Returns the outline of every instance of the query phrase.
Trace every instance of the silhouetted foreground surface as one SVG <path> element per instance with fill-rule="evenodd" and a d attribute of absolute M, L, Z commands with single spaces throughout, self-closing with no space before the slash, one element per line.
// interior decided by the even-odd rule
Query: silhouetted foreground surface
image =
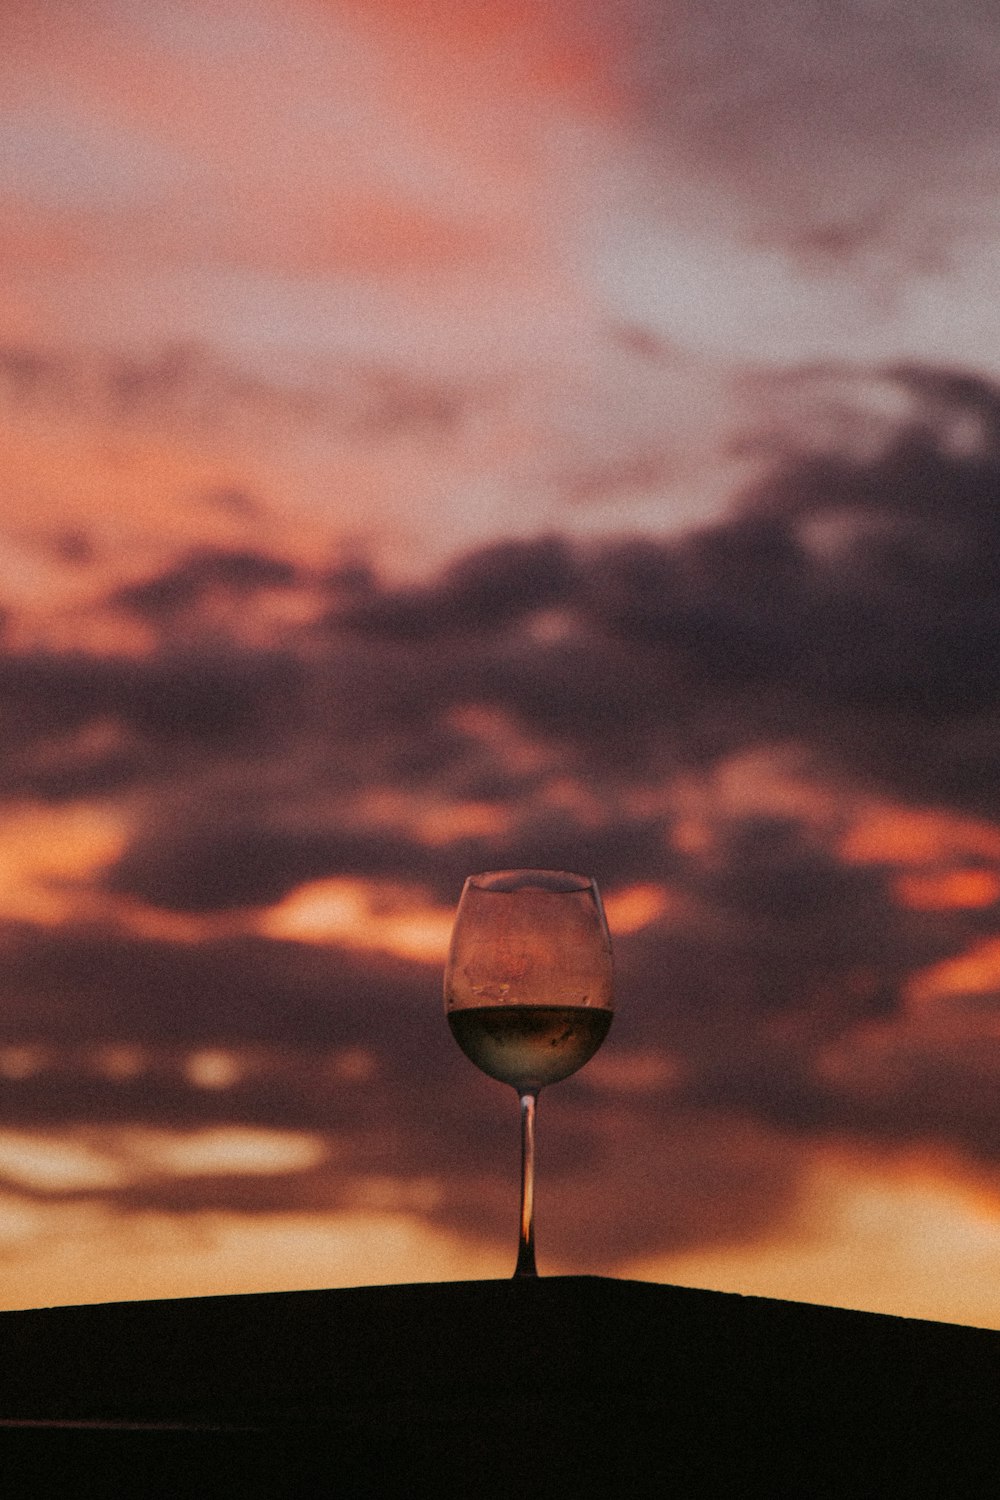
<path fill-rule="evenodd" d="M 572 1277 L 525 1282 L 471 1282 L 98 1305 L 0 1314 L 0 1457 L 17 1460 L 19 1494 L 338 1495 L 666 1495 L 992 1495 L 1000 1492 L 1000 1333 L 652 1284 Z"/>

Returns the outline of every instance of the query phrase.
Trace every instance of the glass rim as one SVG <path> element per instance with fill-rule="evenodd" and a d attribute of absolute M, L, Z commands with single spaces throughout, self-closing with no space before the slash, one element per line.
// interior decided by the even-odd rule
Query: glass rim
<path fill-rule="evenodd" d="M 466 888 L 472 888 L 486 893 L 509 894 L 533 890 L 551 894 L 577 894 L 589 891 L 597 892 L 597 883 L 592 877 L 565 870 L 518 868 L 483 872 L 468 876 L 465 883 Z"/>

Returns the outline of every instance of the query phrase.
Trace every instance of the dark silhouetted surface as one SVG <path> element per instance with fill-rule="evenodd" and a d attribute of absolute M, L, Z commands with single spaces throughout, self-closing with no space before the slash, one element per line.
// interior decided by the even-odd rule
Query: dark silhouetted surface
<path fill-rule="evenodd" d="M 990 1495 L 1000 1492 L 1000 1333 L 645 1283 L 571 1277 L 525 1282 L 468 1282 L 99 1305 L 1 1314 L 0 1448 L 42 1479 L 34 1493 L 47 1494 L 46 1466 L 89 1475 L 88 1493 L 351 1495 L 355 1494 L 668 1495 Z"/>

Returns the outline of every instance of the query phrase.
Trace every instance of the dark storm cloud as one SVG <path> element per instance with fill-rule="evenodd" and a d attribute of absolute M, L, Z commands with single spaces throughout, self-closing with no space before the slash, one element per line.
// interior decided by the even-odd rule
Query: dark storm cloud
<path fill-rule="evenodd" d="M 545 847 L 588 852 L 612 880 L 648 875 L 664 821 L 609 816 L 588 834 L 585 814 L 547 810 L 536 798 L 557 775 L 573 775 L 609 809 L 623 790 L 757 746 L 796 744 L 816 767 L 902 797 L 994 815 L 997 809 L 1000 679 L 1000 396 L 988 382 L 956 374 L 903 369 L 890 374 L 909 411 L 874 449 L 788 456 L 722 523 L 666 541 L 644 537 L 574 546 L 558 536 L 498 544 L 457 559 L 438 579 L 403 589 L 387 588 L 363 565 L 307 579 L 279 556 L 246 551 L 198 553 L 114 596 L 156 626 L 188 625 L 183 645 L 128 659 L 9 651 L 0 660 L 7 792 L 60 797 L 147 780 L 161 786 L 159 809 L 115 872 L 114 885 L 173 907 L 210 910 L 273 899 L 298 881 L 334 874 L 410 875 L 442 892 L 466 863 L 516 862 Z M 415 835 L 336 810 L 318 818 L 307 812 L 317 791 L 349 796 L 398 786 L 457 800 L 499 800 L 514 816 L 514 832 L 427 847 Z M 256 595 L 306 588 L 316 602 L 314 626 L 276 625 L 273 645 L 254 646 L 198 636 L 201 600 L 222 591 L 249 617 Z M 461 717 L 468 708 L 499 712 L 539 753 L 520 762 Z M 266 806 L 254 792 L 253 767 L 277 767 L 286 795 Z M 211 806 L 198 806 L 199 778 L 213 775 Z M 119 729 L 105 744 L 87 732 L 103 724 Z M 233 766 L 228 809 L 218 786 Z"/>
<path fill-rule="evenodd" d="M 267 733 L 265 706 L 270 702 L 287 708 L 287 697 L 295 695 L 301 679 L 295 660 L 277 653 L 206 650 L 145 658 L 88 656 L 84 654 L 10 653 L 0 663 L 0 693 L 9 712 L 8 729 L 11 739 L 56 729 L 73 729 L 88 721 L 110 715 L 157 741 L 191 740 L 206 745 L 232 739 L 245 732 Z"/>
<path fill-rule="evenodd" d="M 995 1106 L 1000 1079 L 1000 1045 L 987 1008 L 952 1014 L 945 1023 L 915 1020 L 896 1028 L 877 1028 L 822 1052 L 813 1071 L 812 1088 L 823 1121 L 845 1122 L 856 1132 L 892 1140 L 940 1139 L 984 1162 L 995 1163 L 1000 1156 L 1000 1123 Z"/>
<path fill-rule="evenodd" d="M 997 924 L 998 911 L 930 912 L 909 910 L 897 902 L 886 869 L 845 865 L 821 837 L 786 818 L 735 820 L 709 861 L 692 860 L 676 876 L 697 905 L 693 917 L 653 924 L 616 945 L 618 985 L 627 1002 L 615 1024 L 620 1042 L 641 1047 L 657 1041 L 685 1060 L 681 1098 L 687 1105 L 742 1113 L 787 1131 L 849 1130 L 860 1126 L 846 1077 L 835 1089 L 818 1070 L 817 1059 L 832 1049 L 850 1062 L 855 1039 L 873 1031 L 886 1037 L 882 1060 L 890 1093 L 898 1081 L 890 1062 L 894 1046 L 909 1049 L 911 1023 L 902 997 L 911 975 L 961 949 Z M 864 1109 L 865 1126 L 880 1135 L 903 1139 L 921 1134 L 918 1111 L 895 1112 L 887 1103 L 878 1113 Z M 955 1111 L 935 1110 L 931 1133 L 950 1134 L 944 1120 Z M 959 1068 L 953 1068 L 949 1088 L 959 1087 Z M 993 1140 L 994 1130 L 984 1118 L 984 1140 Z"/>
<path fill-rule="evenodd" d="M 167 571 L 120 589 L 109 601 L 153 622 L 166 620 L 190 610 L 213 591 L 223 591 L 237 601 L 246 601 L 261 590 L 290 588 L 302 578 L 301 570 L 288 561 L 249 549 L 238 551 L 215 548 L 196 550 Z"/>
<path fill-rule="evenodd" d="M 497 636 L 535 610 L 559 604 L 573 594 L 577 571 L 568 544 L 556 536 L 532 542 L 503 541 L 461 558 L 448 567 L 440 583 L 391 593 L 373 590 L 370 597 L 334 617 L 334 622 L 369 636 L 409 642 L 468 634 Z"/>
<path fill-rule="evenodd" d="M 334 948 L 243 938 L 188 944 L 130 936 L 93 926 L 49 930 L 16 925 L 5 928 L 0 1023 L 3 1042 L 19 1043 L 48 1038 L 70 1045 L 116 1040 L 173 1047 L 214 1044 L 333 1048 L 368 1042 L 398 1006 L 397 1035 L 403 1044 L 429 992 L 439 993 L 440 981 L 426 967 L 379 955 L 356 956 Z"/>
<path fill-rule="evenodd" d="M 112 792 L 145 781 L 154 781 L 224 756 L 263 753 L 286 737 L 289 717 L 295 717 L 303 683 L 301 663 L 284 652 L 209 648 L 159 653 L 147 658 L 93 656 L 85 653 L 11 652 L 0 654 L 0 744 L 3 749 L 0 792 L 8 797 L 29 796 L 52 801 Z"/>
<path fill-rule="evenodd" d="M 743 745 L 792 739 L 808 745 L 824 760 L 906 794 L 993 812 L 996 805 L 995 715 L 1000 685 L 1000 589 L 996 559 L 1000 545 L 1000 396 L 990 383 L 970 376 L 905 369 L 890 373 L 910 412 L 874 453 L 792 455 L 721 524 L 668 541 L 639 538 L 572 549 L 554 537 L 486 549 L 452 566 L 440 581 L 400 591 L 376 590 L 335 617 L 345 635 L 362 640 L 369 659 L 402 678 L 419 667 L 426 709 L 469 701 L 496 705 L 598 775 L 600 766 L 654 764 L 661 754 L 678 762 L 709 761 Z"/>
<path fill-rule="evenodd" d="M 302 883 L 333 875 L 420 884 L 444 902 L 456 899 L 468 871 L 481 868 L 532 868 L 547 863 L 561 869 L 572 864 L 601 870 L 606 882 L 616 885 L 635 876 L 639 869 L 665 876 L 669 865 L 662 818 L 627 819 L 594 829 L 569 814 L 538 815 L 506 835 L 461 838 L 435 847 L 401 831 L 387 833 L 372 827 L 340 827 L 317 831 L 264 826 L 260 818 L 235 819 L 222 812 L 208 828 L 191 827 L 177 837 L 151 829 L 145 840 L 134 845 L 109 873 L 109 887 L 171 910 L 207 912 L 273 903 Z"/>

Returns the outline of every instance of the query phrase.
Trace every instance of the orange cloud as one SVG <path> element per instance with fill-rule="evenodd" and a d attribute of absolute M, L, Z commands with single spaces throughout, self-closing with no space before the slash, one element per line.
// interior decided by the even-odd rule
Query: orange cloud
<path fill-rule="evenodd" d="M 948 996 L 973 995 L 1000 993 L 1000 938 L 992 937 L 974 944 L 962 955 L 925 969 L 912 978 L 905 992 L 905 998 L 914 1005 L 921 1007 Z"/>
<path fill-rule="evenodd" d="M 311 882 L 298 888 L 259 919 L 259 929 L 270 937 L 308 942 L 331 943 L 353 948 L 387 951 L 401 957 L 434 964 L 444 962 L 454 920 L 454 908 L 428 905 L 419 892 L 393 889 L 359 880 L 338 877 Z M 665 913 L 677 898 L 663 888 L 645 883 L 608 894 L 605 903 L 611 934 L 622 935 L 638 931 Z"/>
<path fill-rule="evenodd" d="M 127 837 L 123 820 L 102 807 L 78 804 L 67 807 L 37 807 L 7 808 L 0 829 L 0 919 L 58 924 L 86 908 L 89 883 L 94 875 L 120 855 Z"/>
<path fill-rule="evenodd" d="M 352 879 L 335 878 L 311 882 L 299 887 L 260 919 L 260 930 L 267 936 L 304 942 L 330 943 L 358 949 L 387 951 L 404 958 L 444 965 L 454 919 L 454 909 L 430 906 L 417 893 L 395 890 Z"/>
<path fill-rule="evenodd" d="M 633 886 L 609 893 L 603 898 L 609 928 L 613 936 L 635 933 L 656 920 L 680 903 L 681 897 L 663 887 L 647 883 Z"/>
<path fill-rule="evenodd" d="M 900 876 L 895 883 L 896 893 L 905 905 L 918 910 L 938 910 L 980 908 L 992 905 L 1000 899 L 1000 878 L 994 871 L 981 868 L 959 868 L 950 870 L 915 873 Z"/>
<path fill-rule="evenodd" d="M 1000 829 L 989 823 L 936 811 L 875 806 L 866 811 L 850 829 L 840 848 L 841 857 L 854 863 L 922 864 L 948 860 L 954 857 L 1000 859 Z"/>

